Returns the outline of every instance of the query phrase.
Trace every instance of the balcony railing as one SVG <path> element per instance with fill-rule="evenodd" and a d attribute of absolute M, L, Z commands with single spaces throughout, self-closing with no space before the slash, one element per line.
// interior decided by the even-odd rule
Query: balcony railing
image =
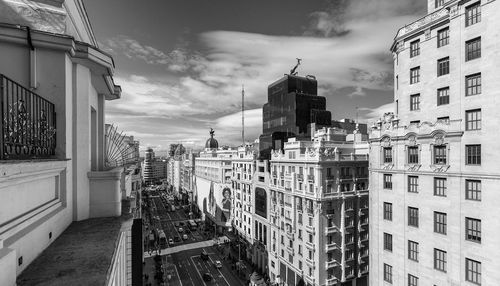
<path fill-rule="evenodd" d="M 339 230 L 337 226 L 335 226 L 327 227 L 329 226 L 325 227 L 325 235 L 337 233 Z"/>
<path fill-rule="evenodd" d="M 44 158 L 50 157 L 55 155 L 56 141 L 56 116 L 54 104 L 6 77 L 0 73 L 0 97 L 1 119 L 2 127 L 0 130 L 0 160 Z"/>
<path fill-rule="evenodd" d="M 339 249 L 338 245 L 334 242 L 330 242 L 325 245 L 325 250 L 326 252 L 333 251 Z"/>

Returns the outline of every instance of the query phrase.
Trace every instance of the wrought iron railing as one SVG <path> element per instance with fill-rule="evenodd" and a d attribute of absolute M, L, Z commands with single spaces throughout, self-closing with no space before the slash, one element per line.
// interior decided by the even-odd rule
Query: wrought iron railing
<path fill-rule="evenodd" d="M 0 129 L 0 160 L 32 159 L 39 158 L 47 158 L 55 155 L 56 141 L 56 116 L 54 104 L 5 76 L 0 73 L 0 113 L 2 126 Z"/>

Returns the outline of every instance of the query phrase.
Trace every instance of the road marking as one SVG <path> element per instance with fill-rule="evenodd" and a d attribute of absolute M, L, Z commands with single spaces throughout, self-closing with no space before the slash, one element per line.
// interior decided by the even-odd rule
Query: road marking
<path fill-rule="evenodd" d="M 198 257 L 196 256 L 191 256 L 190 258 L 193 263 L 193 265 L 194 265 L 197 272 L 201 280 L 205 286 L 206 286 L 206 284 L 197 267 L 196 268 L 196 263 L 194 262 L 193 257 Z"/>
<path fill-rule="evenodd" d="M 175 271 L 177 275 L 179 281 L 181 285 L 182 286 L 183 286 L 183 284 L 179 274 L 177 268 L 175 264 L 173 264 Z"/>
<path fill-rule="evenodd" d="M 222 273 L 219 268 L 216 268 L 217 270 L 220 274 L 221 277 L 222 275 L 222 277 L 227 284 L 229 286 L 230 286 L 230 285 Z M 209 256 L 210 261 L 211 259 L 211 261 L 213 265 L 213 261 L 211 257 Z M 222 260 L 221 263 L 222 265 Z"/>

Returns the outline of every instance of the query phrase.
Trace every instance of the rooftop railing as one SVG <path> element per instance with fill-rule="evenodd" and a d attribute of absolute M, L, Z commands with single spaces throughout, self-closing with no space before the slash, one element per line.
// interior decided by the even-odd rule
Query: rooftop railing
<path fill-rule="evenodd" d="M 24 159 L 47 158 L 55 155 L 56 141 L 56 116 L 54 104 L 5 76 L 0 73 L 0 103 L 2 127 L 0 129 L 0 160 L 19 160 Z"/>

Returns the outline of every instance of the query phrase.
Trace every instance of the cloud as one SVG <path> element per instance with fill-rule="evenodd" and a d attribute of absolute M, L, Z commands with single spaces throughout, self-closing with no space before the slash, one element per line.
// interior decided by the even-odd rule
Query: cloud
<path fill-rule="evenodd" d="M 360 121 L 365 122 L 370 126 L 380 118 L 382 117 L 384 113 L 390 112 L 394 112 L 394 105 L 392 102 L 377 107 L 375 108 L 359 108 L 360 116 Z"/>

